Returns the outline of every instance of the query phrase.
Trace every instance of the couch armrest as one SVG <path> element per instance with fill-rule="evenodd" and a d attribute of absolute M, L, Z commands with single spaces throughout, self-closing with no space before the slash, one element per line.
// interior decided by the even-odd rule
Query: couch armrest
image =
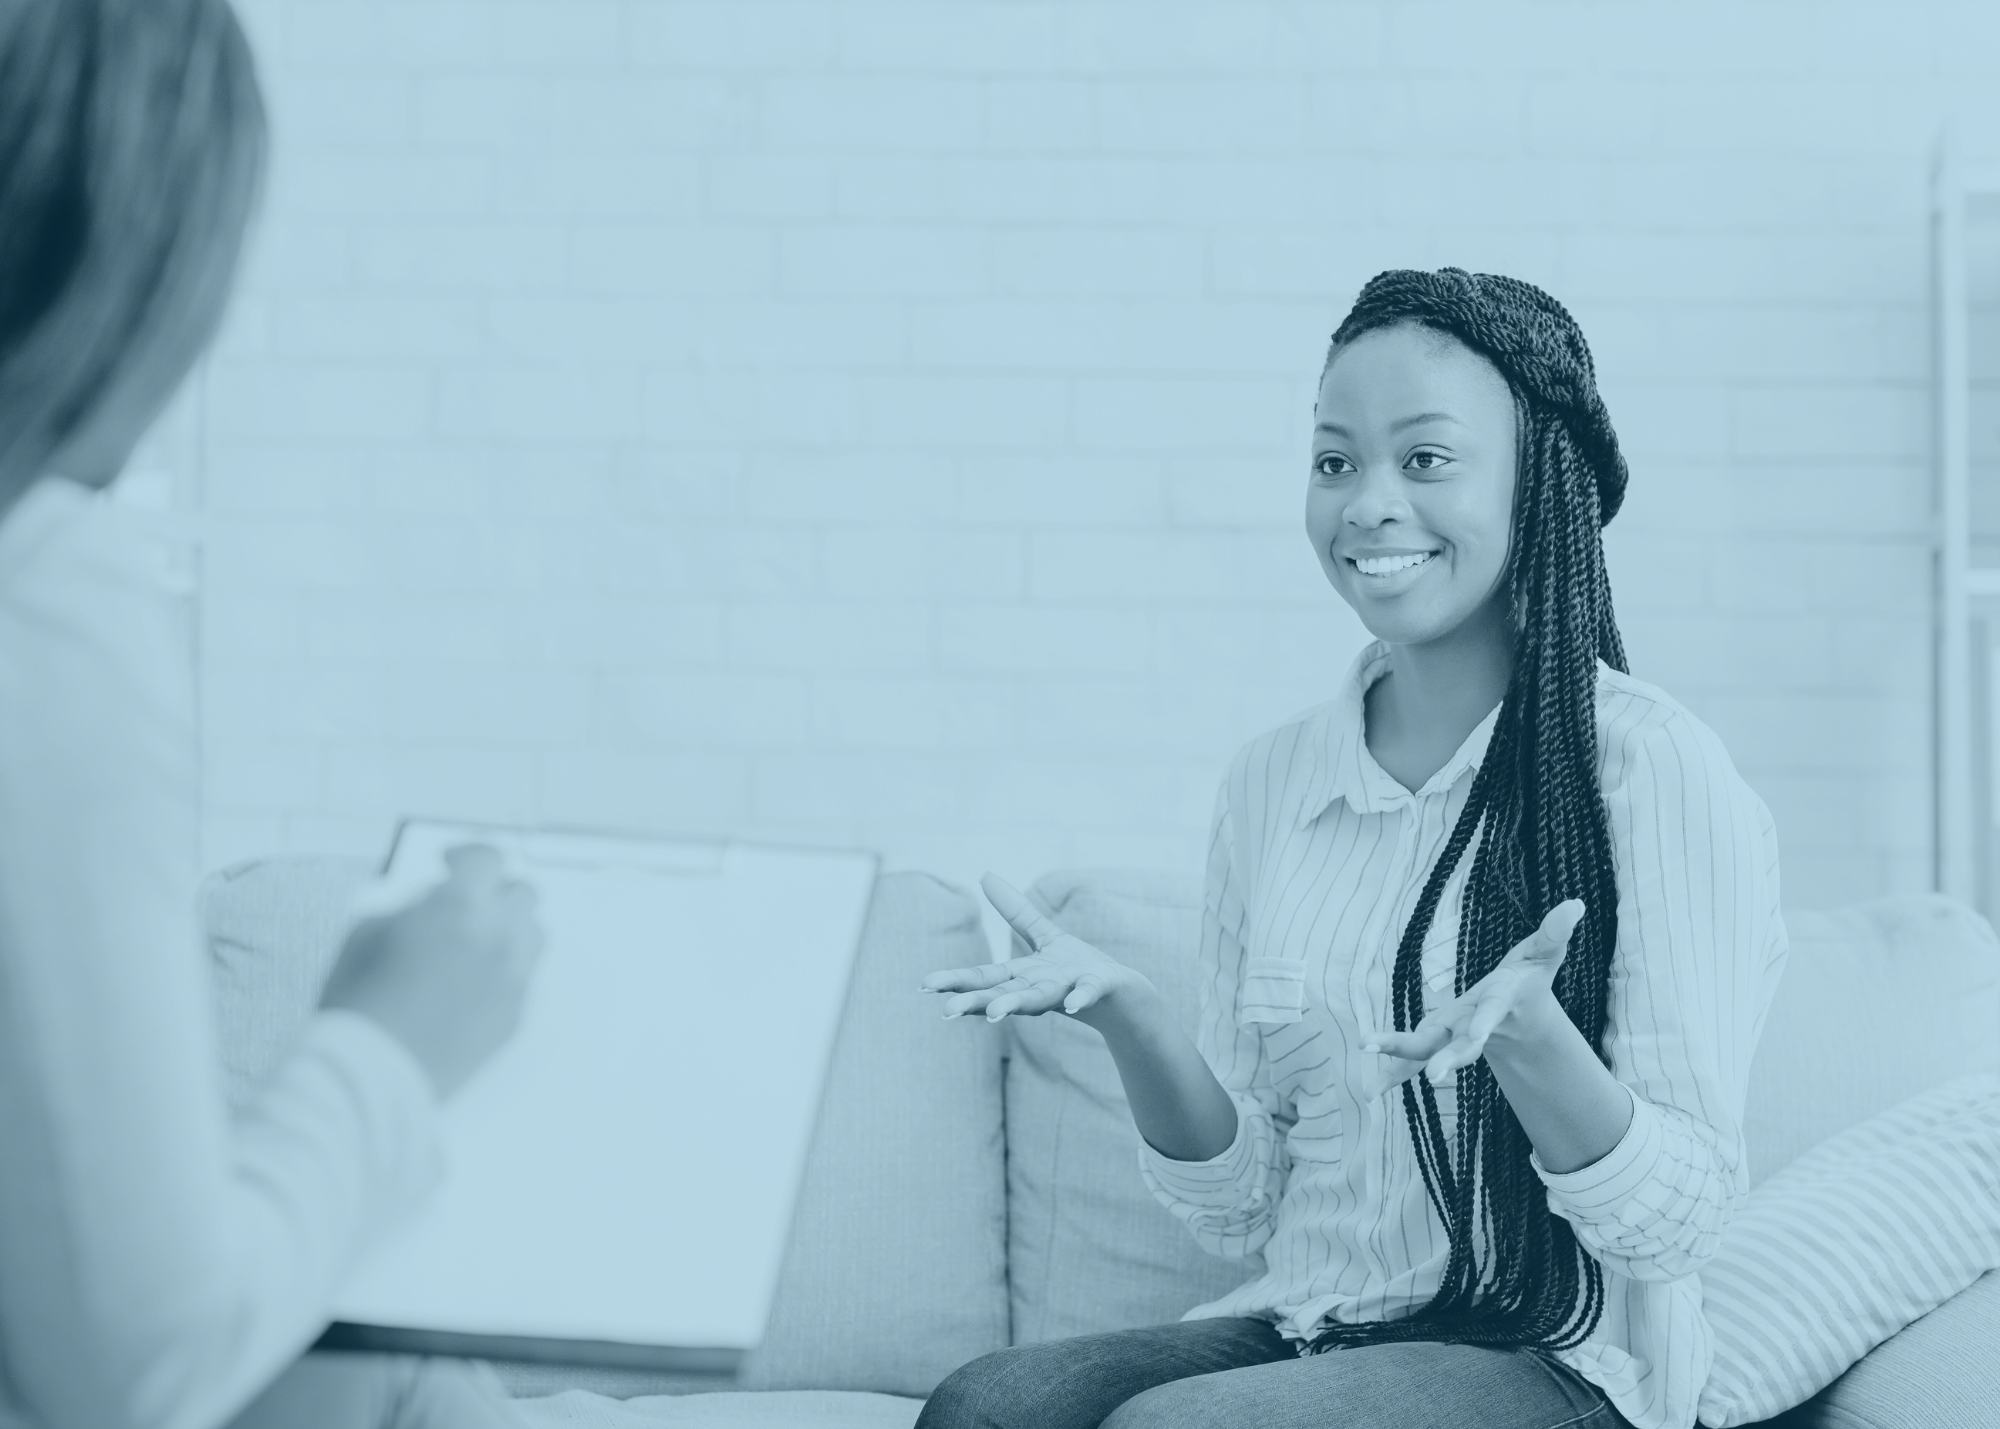
<path fill-rule="evenodd" d="M 1764 1423 L 1763 1429 L 1935 1429 L 1939 1426 L 2000 1424 L 2000 1272 L 1996 1269 L 1880 1345 L 1828 1387 L 1801 1406 Z"/>

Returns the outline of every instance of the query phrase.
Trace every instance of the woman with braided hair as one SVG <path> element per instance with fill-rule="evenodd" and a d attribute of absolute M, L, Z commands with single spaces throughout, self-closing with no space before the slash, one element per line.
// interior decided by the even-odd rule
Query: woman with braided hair
<path fill-rule="evenodd" d="M 996 878 L 986 891 L 1029 946 L 1020 959 L 931 975 L 949 1016 L 1070 1014 L 1105 1036 L 1143 1139 L 1140 1173 L 1210 1253 L 1262 1257 L 1262 1273 L 1177 1323 L 1004 1350 L 961 1367 L 927 1403 L 919 1428 L 1184 1429 L 1689 1429 L 1711 1357 L 1697 1274 L 1747 1183 L 1739 1124 L 1750 1055 L 1786 952 L 1772 820 L 1711 732 L 1664 692 L 1629 675 L 1611 604 L 1600 530 L 1619 508 L 1628 476 L 1581 331 L 1555 299 L 1515 279 L 1451 269 L 1378 274 L 1334 334 L 1319 390 L 1304 524 L 1325 575 L 1374 635 L 1334 699 L 1253 740 L 1232 761 L 1216 802 L 1204 899 L 1199 1037 L 1187 1039 L 1149 982 L 1059 928 Z"/>

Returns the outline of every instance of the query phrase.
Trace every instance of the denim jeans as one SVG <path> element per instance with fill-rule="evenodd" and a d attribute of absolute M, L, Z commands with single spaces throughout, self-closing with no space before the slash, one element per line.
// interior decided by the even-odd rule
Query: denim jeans
<path fill-rule="evenodd" d="M 950 1375 L 925 1404 L 916 1429 L 1283 1429 L 1628 1429 L 1627 1423 L 1596 1387 L 1542 1351 L 1414 1342 L 1338 1350 L 1301 1358 L 1268 1322 L 1244 1317 L 1189 1321 L 1010 1348 L 975 1359 Z"/>

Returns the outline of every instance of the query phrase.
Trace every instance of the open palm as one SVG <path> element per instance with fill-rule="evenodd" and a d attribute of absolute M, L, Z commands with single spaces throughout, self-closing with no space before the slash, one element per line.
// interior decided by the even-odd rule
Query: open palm
<path fill-rule="evenodd" d="M 1457 996 L 1427 1013 L 1412 1031 L 1381 1031 L 1362 1042 L 1363 1049 L 1384 1053 L 1386 1064 L 1366 1093 L 1377 1097 L 1421 1072 L 1437 1086 L 1483 1055 L 1489 1038 L 1512 1011 L 1549 990 L 1566 955 L 1571 937 L 1586 908 L 1581 900 L 1568 899 L 1549 911 L 1536 931 L 1517 944 L 1492 970 Z"/>
<path fill-rule="evenodd" d="M 982 1010 L 991 1023 L 1010 1015 L 1038 1015 L 1058 1009 L 1072 1015 L 1080 1014 L 1140 976 L 1093 946 L 1061 929 L 1008 883 L 989 872 L 980 883 L 989 900 L 1032 951 L 1026 956 L 974 967 L 943 970 L 925 976 L 923 991 L 953 993 L 944 1005 L 947 1019 Z"/>

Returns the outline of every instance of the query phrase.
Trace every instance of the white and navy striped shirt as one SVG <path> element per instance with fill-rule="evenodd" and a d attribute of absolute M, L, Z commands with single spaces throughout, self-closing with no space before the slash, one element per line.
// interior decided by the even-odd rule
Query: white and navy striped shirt
<path fill-rule="evenodd" d="M 1360 654 L 1337 698 L 1250 742 L 1232 762 L 1217 800 L 1204 895 L 1199 1046 L 1240 1111 L 1235 1142 L 1209 1162 L 1178 1162 L 1144 1147 L 1141 1167 L 1151 1189 L 1212 1253 L 1240 1257 L 1262 1249 L 1266 1273 L 1186 1317 L 1250 1316 L 1273 1320 L 1289 1339 L 1307 1338 L 1325 1323 L 1392 1319 L 1427 1303 L 1439 1285 L 1449 1245 L 1422 1183 L 1399 1093 L 1366 1102 L 1360 1092 L 1379 1062 L 1360 1042 L 1391 1024 L 1389 982 L 1399 937 L 1464 804 L 1498 715 L 1497 706 L 1421 790 L 1408 792 L 1365 749 L 1363 693 L 1387 669 L 1388 649 L 1378 642 Z M 1750 1058 L 1786 954 L 1773 821 L 1712 732 L 1662 691 L 1600 664 L 1595 703 L 1600 762 L 1619 896 L 1607 1035 L 1613 1073 L 1633 1093 L 1634 1117 L 1618 1145 L 1589 1167 L 1557 1175 L 1536 1164 L 1550 1201 L 1604 1268 L 1608 1305 L 1590 1340 L 1560 1357 L 1603 1390 L 1637 1429 L 1688 1429 L 1712 1358 L 1698 1275 L 1747 1184 L 1740 1124 Z M 1422 951 L 1427 1007 L 1451 997 L 1462 892 L 1473 858 L 1469 850 L 1447 885 Z M 1449 1137 L 1455 1092 L 1437 1092 Z"/>

